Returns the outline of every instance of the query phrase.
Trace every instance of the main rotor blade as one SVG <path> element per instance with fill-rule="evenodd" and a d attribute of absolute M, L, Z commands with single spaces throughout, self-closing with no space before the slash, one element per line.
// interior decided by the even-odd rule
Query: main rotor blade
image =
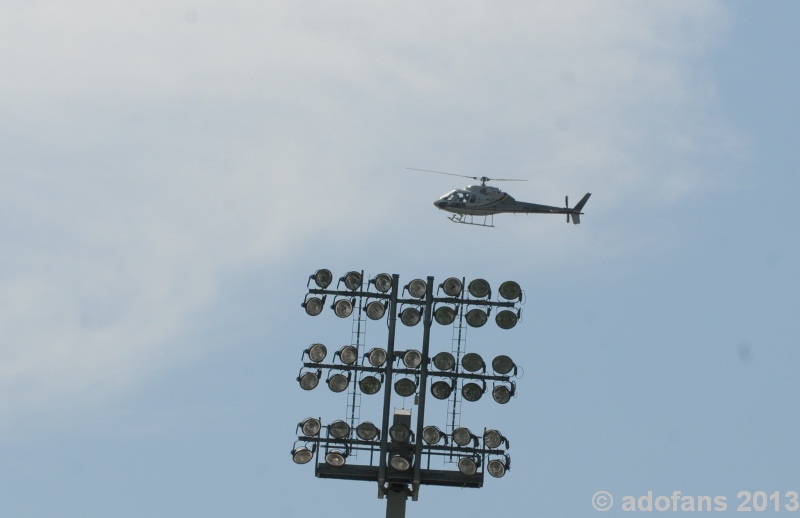
<path fill-rule="evenodd" d="M 408 167 L 405 169 L 410 170 L 428 172 L 447 175 L 467 178 L 479 180 L 480 178 L 478 177 L 463 175 L 444 172 L 431 170 L 412 168 L 408 168 Z"/>
<path fill-rule="evenodd" d="M 470 176 L 438 171 L 424 169 L 412 168 L 405 168 L 409 170 L 421 171 L 460 177 L 468 178 L 478 180 L 482 182 L 493 181 L 529 181 L 526 179 L 502 179 L 483 177 Z"/>

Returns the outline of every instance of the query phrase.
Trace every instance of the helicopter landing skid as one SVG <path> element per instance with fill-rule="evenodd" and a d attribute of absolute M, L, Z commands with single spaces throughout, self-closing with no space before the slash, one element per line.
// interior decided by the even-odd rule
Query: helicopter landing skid
<path fill-rule="evenodd" d="M 479 226 L 490 227 L 494 227 L 493 222 L 493 215 L 488 215 L 483 217 L 483 222 L 475 222 L 476 217 L 472 215 L 458 214 L 454 214 L 447 218 L 456 223 Z"/>

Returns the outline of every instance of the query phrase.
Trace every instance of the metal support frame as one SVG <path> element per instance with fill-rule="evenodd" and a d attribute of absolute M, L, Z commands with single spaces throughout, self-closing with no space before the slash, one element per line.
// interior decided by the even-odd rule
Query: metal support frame
<path fill-rule="evenodd" d="M 315 445 L 315 473 L 317 477 L 369 481 L 378 482 L 378 497 L 387 499 L 387 518 L 404 518 L 407 498 L 418 499 L 420 485 L 439 485 L 455 487 L 482 487 L 483 483 L 485 459 L 486 455 L 505 455 L 505 450 L 481 448 L 467 446 L 423 444 L 422 434 L 424 428 L 428 378 L 432 376 L 450 379 L 470 379 L 488 381 L 510 382 L 511 377 L 459 371 L 457 358 L 456 368 L 451 372 L 430 371 L 430 334 L 432 325 L 434 303 L 445 303 L 460 307 L 458 325 L 463 327 L 463 307 L 473 306 L 514 308 L 516 303 L 467 298 L 463 292 L 460 297 L 433 297 L 434 278 L 428 275 L 425 296 L 420 299 L 406 299 L 399 296 L 399 275 L 393 273 L 390 293 L 384 293 L 361 290 L 350 291 L 309 288 L 309 294 L 326 296 L 359 298 L 357 312 L 362 310 L 362 298 L 382 299 L 388 302 L 388 335 L 386 348 L 387 360 L 383 367 L 373 367 L 368 365 L 303 362 L 303 368 L 347 370 L 354 373 L 352 385 L 353 394 L 348 393 L 348 406 L 351 434 L 355 433 L 355 392 L 358 388 L 358 373 L 384 373 L 384 393 L 380 439 L 369 441 L 353 438 L 337 439 L 330 437 L 298 435 L 297 441 Z M 414 432 L 415 440 L 409 447 L 413 447 L 413 469 L 401 472 L 387 465 L 390 449 L 389 426 L 393 385 L 392 381 L 395 375 L 417 375 L 419 380 L 417 388 L 417 418 Z M 399 307 L 402 303 L 424 307 L 423 321 L 422 360 L 418 369 L 395 368 L 395 335 Z M 452 459 L 468 454 L 482 461 L 475 475 L 466 475 L 457 470 L 430 469 L 430 457 L 441 456 Z M 353 456 L 359 451 L 369 451 L 369 464 L 347 464 L 336 467 L 320 461 L 330 449 L 342 449 Z M 455 406 L 458 400 L 458 389 L 454 390 L 452 423 L 448 423 L 447 428 L 455 428 Z M 463 354 L 461 336 L 459 332 L 459 357 Z M 357 339 L 360 358 L 364 345 Z M 423 457 L 427 457 L 427 467 L 423 467 Z M 359 316 L 359 338 L 361 333 Z"/>

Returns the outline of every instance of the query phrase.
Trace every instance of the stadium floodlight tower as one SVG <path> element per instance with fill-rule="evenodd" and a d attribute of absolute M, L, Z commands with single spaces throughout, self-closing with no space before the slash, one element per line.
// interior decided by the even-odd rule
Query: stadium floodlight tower
<path fill-rule="evenodd" d="M 320 316 L 330 299 L 329 307 L 337 317 L 360 319 L 363 312 L 369 320 L 387 320 L 388 334 L 385 347 L 375 346 L 367 349 L 359 338 L 356 343 L 339 348 L 328 361 L 328 348 L 322 343 L 313 343 L 303 351 L 303 365 L 297 379 L 302 390 L 314 390 L 323 379 L 332 392 L 369 397 L 383 391 L 383 404 L 379 424 L 356 418 L 353 412 L 347 419 L 336 418 L 326 424 L 320 417 L 307 417 L 297 424 L 297 438 L 290 455 L 296 464 L 314 463 L 316 477 L 378 482 L 378 497 L 387 499 L 386 518 L 404 518 L 407 499 L 417 500 L 421 485 L 479 488 L 483 486 L 485 472 L 496 478 L 503 477 L 510 467 L 509 440 L 494 428 L 485 428 L 481 436 L 455 422 L 455 409 L 447 432 L 425 421 L 426 398 L 430 378 L 430 392 L 435 400 L 476 402 L 488 391 L 496 403 L 505 404 L 515 395 L 517 367 L 508 355 L 495 356 L 490 368 L 479 354 L 441 351 L 431 353 L 431 328 L 434 320 L 441 325 L 483 327 L 495 309 L 495 322 L 502 329 L 512 329 L 520 319 L 523 294 L 517 282 L 507 281 L 500 285 L 498 300 L 491 300 L 491 288 L 486 280 L 476 279 L 467 284 L 463 278 L 450 277 L 440 284 L 434 296 L 434 277 L 415 278 L 400 290 L 399 275 L 382 273 L 366 281 L 363 272 L 351 271 L 339 278 L 337 285 L 331 271 L 322 268 L 309 277 L 308 292 L 301 305 L 309 316 Z M 411 328 L 423 323 L 421 347 L 395 350 L 395 335 L 398 321 Z M 418 410 L 415 423 L 410 409 L 392 407 L 392 399 L 413 397 Z M 439 458 L 454 469 L 431 469 L 431 458 Z M 348 400 L 348 410 L 356 405 Z"/>

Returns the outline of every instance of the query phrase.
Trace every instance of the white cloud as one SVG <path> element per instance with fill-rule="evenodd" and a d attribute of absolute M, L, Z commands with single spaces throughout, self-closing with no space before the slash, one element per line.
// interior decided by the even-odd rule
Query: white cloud
<path fill-rule="evenodd" d="M 353 219 L 354 207 L 377 214 L 404 212 L 416 228 L 437 217 L 429 202 L 445 188 L 403 175 L 402 166 L 440 168 L 465 174 L 530 177 L 526 190 L 547 204 L 595 188 L 608 203 L 646 193 L 643 203 L 674 201 L 703 183 L 704 170 L 684 171 L 694 155 L 731 139 L 708 113 L 714 90 L 696 67 L 724 30 L 726 14 L 718 2 L 450 2 L 344 3 L 196 2 L 185 8 L 153 1 L 122 5 L 99 2 L 31 2 L 9 7 L 0 25 L 0 64 L 7 79 L 0 84 L 0 129 L 4 141 L 0 323 L 4 345 L 0 354 L 0 388 L 6 408 L 124 387 L 142 373 L 189 352 L 170 344 L 188 317 L 214 301 L 221 273 L 287 258 L 312 236 L 332 232 L 339 219 Z"/>

